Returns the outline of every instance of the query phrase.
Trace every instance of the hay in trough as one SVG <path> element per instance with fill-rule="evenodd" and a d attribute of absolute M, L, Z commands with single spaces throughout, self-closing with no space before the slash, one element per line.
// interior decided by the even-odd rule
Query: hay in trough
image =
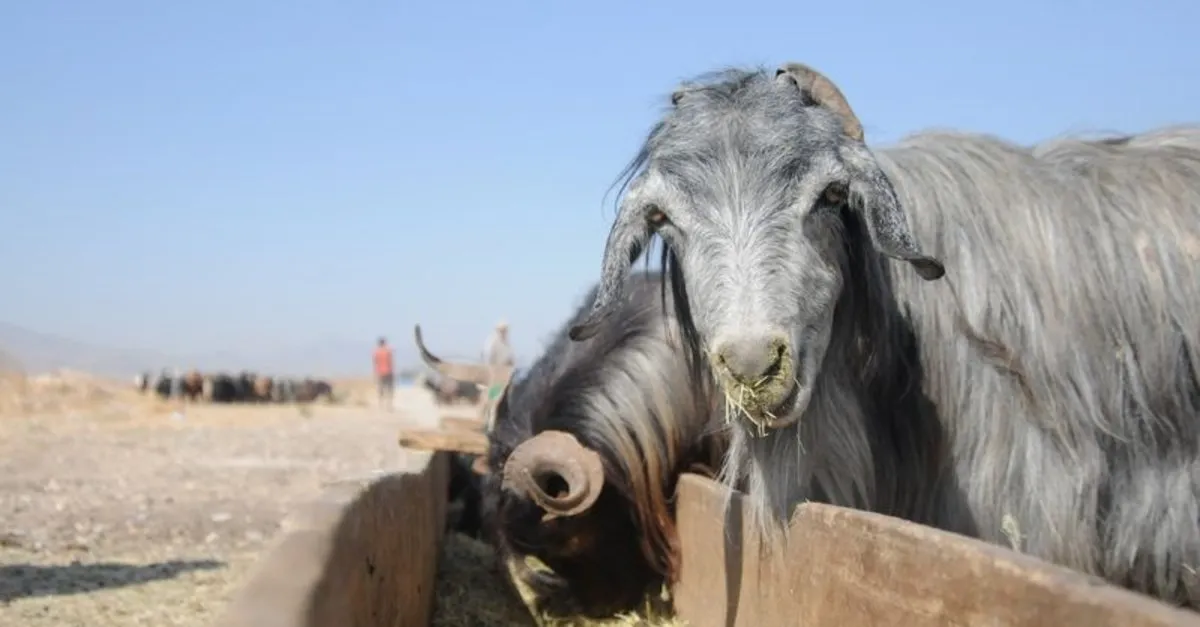
<path fill-rule="evenodd" d="M 435 605 L 431 627 L 471 627 L 482 625 L 501 627 L 531 627 L 535 624 L 520 600 L 511 594 L 497 565 L 493 549 L 484 543 L 459 533 L 448 533 L 445 538 L 439 562 L 435 591 Z"/>
<path fill-rule="evenodd" d="M 675 618 L 658 615 L 648 609 L 637 614 L 602 620 L 542 616 L 534 617 L 528 608 L 531 600 L 526 589 L 518 583 L 522 598 L 516 597 L 505 580 L 507 569 L 498 563 L 494 550 L 487 544 L 458 533 L 448 533 L 444 541 L 435 588 L 435 605 L 432 627 L 473 627 L 484 625 L 499 627 L 683 627 L 686 623 Z"/>

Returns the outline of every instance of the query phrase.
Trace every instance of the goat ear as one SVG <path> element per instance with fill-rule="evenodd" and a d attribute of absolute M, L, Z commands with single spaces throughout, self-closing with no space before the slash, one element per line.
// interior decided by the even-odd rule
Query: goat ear
<path fill-rule="evenodd" d="M 642 253 L 652 234 L 650 227 L 627 203 L 623 204 L 609 235 L 603 255 L 602 272 L 590 312 L 569 330 L 569 338 L 574 341 L 582 341 L 593 337 L 598 331 L 603 321 L 619 307 L 624 297 L 629 274 L 633 263 Z"/>
<path fill-rule="evenodd" d="M 884 172 L 870 155 L 853 159 L 855 175 L 851 177 L 848 200 L 852 208 L 856 209 L 866 223 L 875 248 L 882 254 L 892 258 L 906 261 L 913 266 L 921 277 L 928 281 L 940 279 L 945 274 L 944 265 L 939 259 L 925 254 L 920 250 L 909 227 L 895 189 Z"/>

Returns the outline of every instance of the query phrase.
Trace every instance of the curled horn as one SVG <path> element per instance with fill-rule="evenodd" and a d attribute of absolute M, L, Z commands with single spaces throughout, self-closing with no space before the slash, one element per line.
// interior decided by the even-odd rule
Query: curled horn
<path fill-rule="evenodd" d="M 627 194 L 607 239 L 602 262 L 602 273 L 591 310 L 583 319 L 569 330 L 569 338 L 574 341 L 582 341 L 593 337 L 599 329 L 601 323 L 619 307 L 625 295 L 626 282 L 632 265 L 641 254 L 648 243 L 653 232 L 636 207 L 638 194 L 635 186 Z"/>
<path fill-rule="evenodd" d="M 444 361 L 430 352 L 424 344 L 419 324 L 414 327 L 415 341 L 423 362 L 441 375 L 449 378 L 469 383 L 474 383 L 478 385 L 488 385 L 491 379 L 491 372 L 489 367 L 485 364 L 450 362 Z"/>
<path fill-rule="evenodd" d="M 503 465 L 502 487 L 515 493 L 529 497 L 547 513 L 543 520 L 577 515 L 589 509 L 600 495 L 604 484 L 603 466 L 598 453 L 583 446 L 572 434 L 563 431 L 549 430 L 540 433 L 516 447 Z M 567 485 L 567 492 L 561 495 L 551 494 L 548 484 L 555 477 L 561 478 Z"/>
<path fill-rule="evenodd" d="M 829 79 L 809 66 L 801 63 L 787 63 L 777 70 L 776 78 L 785 77 L 792 81 L 818 105 L 827 109 L 838 115 L 842 122 L 843 129 L 847 135 L 857 141 L 863 141 L 864 133 L 862 125 L 838 87 Z"/>

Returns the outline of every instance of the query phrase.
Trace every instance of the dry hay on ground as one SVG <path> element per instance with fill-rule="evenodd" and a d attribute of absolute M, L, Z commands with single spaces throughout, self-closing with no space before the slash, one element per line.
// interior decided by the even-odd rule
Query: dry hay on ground
<path fill-rule="evenodd" d="M 445 537 L 437 574 L 434 615 L 430 627 L 474 627 L 483 625 L 499 627 L 532 627 L 536 625 L 524 606 L 502 579 L 502 574 L 497 565 L 493 549 L 484 543 L 458 533 L 449 533 Z"/>
<path fill-rule="evenodd" d="M 140 411 L 155 404 L 156 398 L 139 393 L 130 383 L 124 383 L 72 370 L 57 370 L 48 373 L 29 375 L 15 371 L 0 371 L 0 418 L 15 418 L 37 415 L 84 412 L 95 413 L 127 413 Z"/>

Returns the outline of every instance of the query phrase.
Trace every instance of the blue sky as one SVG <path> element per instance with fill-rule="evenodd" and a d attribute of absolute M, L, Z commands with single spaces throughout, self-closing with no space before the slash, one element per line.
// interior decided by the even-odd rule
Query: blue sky
<path fill-rule="evenodd" d="M 0 17 L 0 320 L 97 343 L 178 352 L 275 347 L 341 340 L 369 342 L 383 332 L 408 349 L 413 322 L 421 322 L 431 343 L 449 352 L 477 353 L 496 319 L 510 320 L 515 348 L 526 361 L 596 277 L 614 200 L 606 193 L 679 80 L 723 66 L 805 61 L 840 84 L 876 146 L 933 126 L 977 130 L 1029 142 L 1073 131 L 1130 131 L 1200 119 L 1200 43 L 1195 38 L 1200 2 L 1046 0 L 894 2 L 406 2 L 369 0 L 160 2 L 38 0 L 4 2 Z"/>

